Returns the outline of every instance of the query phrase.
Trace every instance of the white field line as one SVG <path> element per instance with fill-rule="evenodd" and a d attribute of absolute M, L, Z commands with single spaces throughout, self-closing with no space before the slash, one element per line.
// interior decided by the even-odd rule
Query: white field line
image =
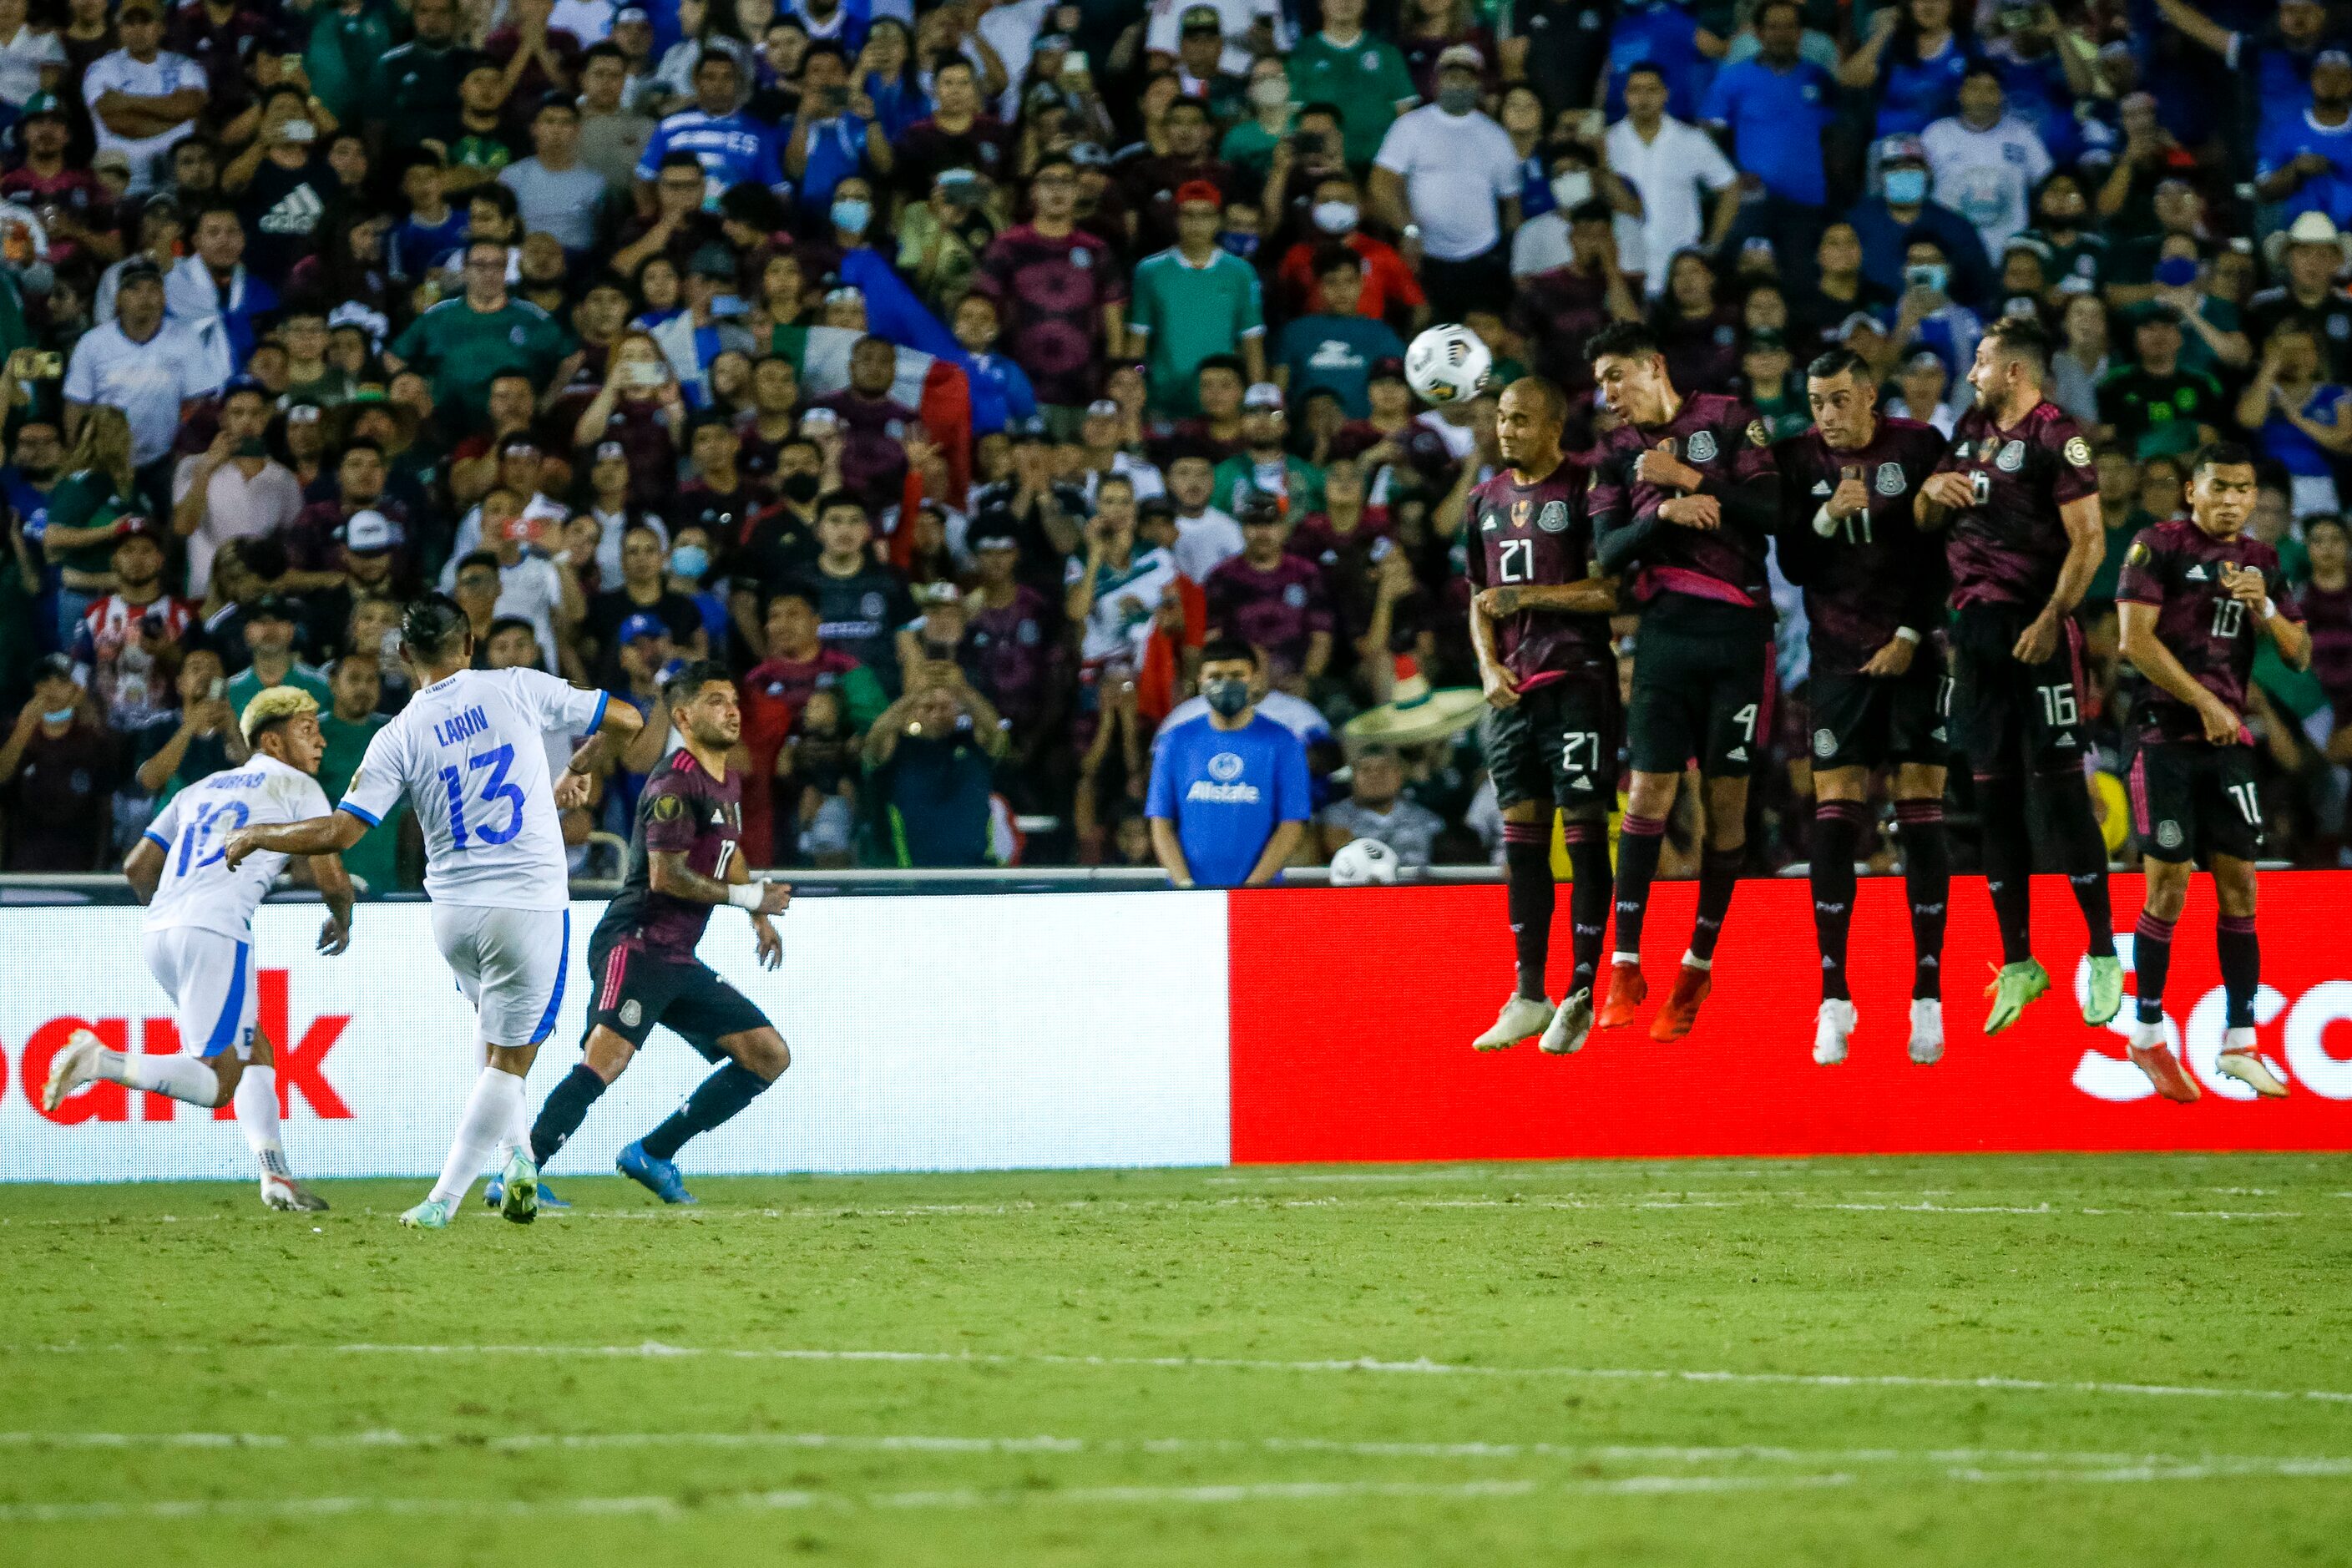
<path fill-rule="evenodd" d="M 303 1435 L 210 1432 L 0 1432 L 0 1448 L 26 1450 L 157 1449 L 302 1451 L 357 1449 L 482 1452 L 594 1451 L 698 1447 L 726 1450 L 790 1450 L 997 1456 L 1179 1456 L 1202 1454 L 1298 1454 L 1365 1459 L 1507 1461 L 1543 1459 L 1574 1462 L 1959 1468 L 1992 1474 L 2006 1469 L 2352 1477 L 2352 1457 L 2137 1454 L 1969 1447 L 1811 1449 L 1764 1445 L 1696 1446 L 1487 1441 L 1359 1440 L 1288 1436 L 1245 1438 L 1012 1436 L 794 1432 L 676 1432 L 425 1434 L 373 1429 Z"/>

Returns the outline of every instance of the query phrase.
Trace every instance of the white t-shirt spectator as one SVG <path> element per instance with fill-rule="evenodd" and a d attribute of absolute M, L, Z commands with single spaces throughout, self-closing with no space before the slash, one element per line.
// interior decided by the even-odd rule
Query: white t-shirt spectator
<path fill-rule="evenodd" d="M 1140 668 L 1160 599 L 1173 587 L 1178 572 L 1169 552 L 1149 548 L 1133 549 L 1125 569 L 1104 565 L 1100 570 L 1092 605 L 1084 625 L 1080 658 L 1088 666 L 1123 656 Z M 1075 586 L 1086 572 L 1086 557 L 1080 553 L 1068 559 L 1065 582 Z"/>
<path fill-rule="evenodd" d="M 1412 220 L 1421 227 L 1423 253 L 1443 262 L 1463 261 L 1490 252 L 1502 237 L 1497 201 L 1518 195 L 1522 184 L 1520 163 L 1507 132 L 1495 121 L 1479 111 L 1450 116 L 1435 105 L 1425 105 L 1397 119 L 1384 135 L 1374 163 L 1403 179 Z"/>
<path fill-rule="evenodd" d="M 132 342 L 117 321 L 105 322 L 85 333 L 75 346 L 65 377 L 64 395 L 70 402 L 86 405 L 103 404 L 121 408 L 131 427 L 133 465 L 143 466 L 167 454 L 177 438 L 183 402 L 213 395 L 226 383 L 229 373 L 225 346 L 182 323 L 165 319 L 146 343 Z"/>
<path fill-rule="evenodd" d="M 1325 829 L 1346 833 L 1350 840 L 1367 838 L 1378 840 L 1392 850 L 1402 867 L 1425 868 L 1431 863 L 1434 838 L 1445 826 L 1444 819 L 1425 806 L 1400 797 L 1383 813 L 1349 798 L 1337 800 L 1325 807 L 1318 820 Z"/>
<path fill-rule="evenodd" d="M 1664 291 L 1670 258 L 1679 250 L 1700 242 L 1707 226 L 1706 201 L 1737 182 L 1738 174 L 1712 138 L 1693 124 L 1663 115 L 1655 137 L 1645 142 L 1629 119 L 1618 121 L 1607 132 L 1606 149 L 1611 167 L 1635 190 L 1643 203 L 1640 248 L 1625 252 L 1621 264 L 1644 272 L 1646 291 L 1654 297 Z"/>
<path fill-rule="evenodd" d="M 2029 225 L 2031 193 L 2054 167 L 2043 142 L 2028 121 L 2007 113 L 1989 130 L 1977 131 L 1955 115 L 1929 124 L 1920 137 L 1929 163 L 1933 200 L 1960 214 L 1978 228 L 1989 256 L 2000 257 L 2007 241 Z"/>
<path fill-rule="evenodd" d="M 514 616 L 532 623 L 544 669 L 555 672 L 552 651 L 559 646 L 554 628 L 554 613 L 562 602 L 561 571 L 543 556 L 527 551 L 512 566 L 500 566 L 500 591 L 494 610 L 495 616 Z"/>
<path fill-rule="evenodd" d="M 1053 0 L 1006 0 L 982 15 L 973 29 L 997 54 L 1009 81 L 997 108 L 1008 123 L 1013 123 L 1019 113 L 1022 85 L 1026 79 L 1034 42 L 1052 7 Z"/>
<path fill-rule="evenodd" d="M 135 97 L 161 98 L 189 89 L 205 89 L 208 85 L 204 68 L 186 58 L 164 49 L 142 65 L 119 47 L 92 63 L 84 75 L 83 90 L 86 103 L 89 106 L 99 151 L 121 150 L 131 163 L 131 195 L 143 195 L 159 183 L 160 163 L 173 146 L 194 132 L 196 121 L 194 116 L 156 135 L 134 140 L 112 132 L 96 112 L 96 106 L 110 90 Z"/>
<path fill-rule="evenodd" d="M 40 89 L 43 68 L 55 66 L 62 72 L 68 62 L 60 39 L 54 31 L 37 31 L 28 23 L 21 26 L 13 38 L 0 42 L 0 98 L 21 111 L 29 98 Z"/>
<path fill-rule="evenodd" d="M 233 539 L 264 537 L 290 525 L 305 506 L 300 484 L 291 470 L 271 458 L 249 480 L 236 461 L 225 462 L 213 471 L 206 485 L 205 519 L 187 539 L 189 592 L 199 598 L 208 591 L 213 563 L 221 546 Z M 193 455 L 182 458 L 174 470 L 172 493 L 175 505 L 192 490 L 200 458 Z"/>
<path fill-rule="evenodd" d="M 615 7 L 611 0 L 557 0 L 550 15 L 549 29 L 569 32 L 585 47 L 606 39 L 610 35 Z"/>
<path fill-rule="evenodd" d="M 1145 39 L 1145 49 L 1172 55 L 1178 54 L 1181 13 L 1198 4 L 1210 4 L 1219 14 L 1223 44 L 1221 68 L 1236 75 L 1246 75 L 1252 58 L 1243 41 L 1260 15 L 1274 20 L 1277 47 L 1288 47 L 1278 0 L 1151 0 Z"/>

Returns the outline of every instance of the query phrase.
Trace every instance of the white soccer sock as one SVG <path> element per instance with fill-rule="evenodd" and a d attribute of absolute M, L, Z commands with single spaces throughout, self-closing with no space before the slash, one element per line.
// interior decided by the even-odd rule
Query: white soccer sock
<path fill-rule="evenodd" d="M 185 1055 L 150 1056 L 133 1055 L 109 1050 L 100 1053 L 96 1070 L 100 1079 L 145 1091 L 160 1093 L 181 1101 L 205 1108 L 215 1105 L 219 1085 L 214 1071 L 202 1058 Z"/>
<path fill-rule="evenodd" d="M 509 1135 L 524 1092 L 521 1077 L 495 1068 L 485 1068 L 471 1093 L 442 1173 L 428 1196 L 457 1206 L 490 1156 Z"/>
<path fill-rule="evenodd" d="M 1682 963 L 1685 966 L 1705 972 L 1712 969 L 1712 959 L 1703 959 L 1686 952 L 1682 960 Z"/>
<path fill-rule="evenodd" d="M 232 1098 L 237 1121 L 263 1175 L 289 1176 L 289 1173 L 283 1153 L 274 1066 L 247 1065 Z"/>

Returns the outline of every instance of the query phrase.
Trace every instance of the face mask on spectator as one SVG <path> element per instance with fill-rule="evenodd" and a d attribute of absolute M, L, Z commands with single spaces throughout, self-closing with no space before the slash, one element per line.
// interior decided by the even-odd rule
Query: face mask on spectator
<path fill-rule="evenodd" d="M 1203 682 L 1202 694 L 1208 706 L 1220 715 L 1228 718 L 1235 717 L 1250 705 L 1250 695 L 1247 682 L 1230 678 Z"/>
<path fill-rule="evenodd" d="M 1442 86 L 1437 96 L 1437 103 L 1443 112 L 1452 116 L 1466 115 L 1477 107 L 1479 97 L 1478 89 L 1475 86 Z"/>
<path fill-rule="evenodd" d="M 820 489 L 820 477 L 803 472 L 796 472 L 784 478 L 781 487 L 783 494 L 794 502 L 805 504 L 814 500 Z"/>
<path fill-rule="evenodd" d="M 1589 172 L 1570 170 L 1553 175 L 1549 188 L 1559 207 L 1564 211 L 1580 205 L 1591 197 L 1592 179 Z"/>
<path fill-rule="evenodd" d="M 1220 234 L 1219 243 L 1223 249 L 1240 258 L 1248 259 L 1255 256 L 1261 237 L 1255 233 L 1229 231 Z"/>
<path fill-rule="evenodd" d="M 52 725 L 61 725 L 69 721 L 74 716 L 75 710 L 73 706 L 69 705 L 65 708 L 54 710 L 45 710 L 41 716 L 44 721 Z"/>
<path fill-rule="evenodd" d="M 672 552 L 670 559 L 670 568 L 673 573 L 687 579 L 698 581 L 709 569 L 709 563 L 707 552 L 698 545 L 685 544 L 677 547 Z"/>
<path fill-rule="evenodd" d="M 1921 264 L 1906 267 L 1905 276 L 1906 287 L 1921 289 L 1935 294 L 1941 294 L 1948 283 L 1948 269 L 1943 264 Z"/>
<path fill-rule="evenodd" d="M 1927 184 L 1926 171 L 1913 168 L 1900 168 L 1886 171 L 1884 181 L 1885 199 L 1893 205 L 1915 205 L 1924 201 Z"/>
<path fill-rule="evenodd" d="M 830 211 L 830 218 L 836 229 L 845 233 L 864 234 L 871 219 L 872 208 L 870 203 L 859 198 L 843 198 L 833 203 Z"/>
<path fill-rule="evenodd" d="M 1316 227 L 1326 234 L 1343 235 L 1354 231 L 1359 220 L 1359 210 L 1354 205 L 1342 201 L 1328 201 L 1314 205 L 1311 215 Z"/>

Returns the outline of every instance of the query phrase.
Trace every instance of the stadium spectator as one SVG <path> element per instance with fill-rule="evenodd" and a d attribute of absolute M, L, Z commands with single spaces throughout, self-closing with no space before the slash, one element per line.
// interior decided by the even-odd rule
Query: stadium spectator
<path fill-rule="evenodd" d="M 1178 888 L 1259 886 L 1277 879 L 1304 837 L 1310 809 L 1306 748 L 1293 732 L 1258 712 L 1251 692 L 1258 658 L 1245 643 L 1219 639 L 1202 649 L 1201 676 L 1204 708 L 1193 718 L 1171 716 L 1153 751 L 1146 805 L 1154 852 L 1171 882 Z"/>
<path fill-rule="evenodd" d="M 1372 206 L 1419 250 L 1419 271 L 1433 313 L 1441 320 L 1459 320 L 1467 309 L 1499 295 L 1507 276 L 1507 244 L 1519 220 L 1520 175 L 1517 153 L 1501 126 L 1477 108 L 1485 58 L 1470 44 L 1446 47 L 1437 58 L 1435 100 L 1402 116 L 1387 131 L 1372 165 Z"/>
<path fill-rule="evenodd" d="M 110 843 L 114 743 L 85 699 L 68 659 L 53 654 L 36 666 L 32 693 L 0 747 L 0 787 L 7 790 L 8 821 L 7 869 L 18 872 L 88 872 L 100 862 Z"/>
<path fill-rule="evenodd" d="M 915 686 L 874 721 L 864 742 L 863 755 L 867 783 L 886 840 L 885 863 L 904 867 L 974 867 L 992 858 L 991 796 L 993 762 L 1008 744 L 995 712 L 950 661 L 930 661 L 918 667 Z M 829 850 L 839 845 L 819 838 Z"/>
<path fill-rule="evenodd" d="M 1645 61 L 1632 68 L 1622 83 L 1623 116 L 1610 127 L 1605 145 L 1610 164 L 1640 199 L 1642 245 L 1631 259 L 1653 297 L 1664 291 L 1672 257 L 1692 245 L 1720 243 L 1731 231 L 1739 211 L 1738 175 L 1714 141 L 1694 124 L 1667 113 L 1669 90 L 1664 69 Z M 1715 198 L 1711 215 L 1702 205 L 1702 193 Z M 1694 115 L 1700 106 L 1693 101 L 1681 107 Z"/>
<path fill-rule="evenodd" d="M 1318 818 L 1323 857 L 1328 859 L 1348 843 L 1359 838 L 1376 839 L 1393 852 L 1401 868 L 1422 868 L 1430 865 L 1435 838 L 1444 828 L 1444 820 L 1434 812 L 1403 796 L 1404 771 L 1400 756 L 1384 747 L 1360 751 L 1352 761 L 1349 796 L 1325 806 Z"/>

